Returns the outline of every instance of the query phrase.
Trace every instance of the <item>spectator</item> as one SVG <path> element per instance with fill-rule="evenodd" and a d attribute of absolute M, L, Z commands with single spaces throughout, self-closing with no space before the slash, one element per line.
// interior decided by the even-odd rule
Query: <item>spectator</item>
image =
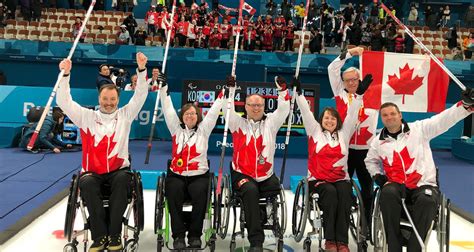
<path fill-rule="evenodd" d="M 135 74 L 131 76 L 131 83 L 125 85 L 124 90 L 127 91 L 133 91 L 135 90 L 138 78 L 137 74 Z"/>
<path fill-rule="evenodd" d="M 445 37 L 447 39 L 448 43 L 448 48 L 451 49 L 452 49 L 458 46 L 457 41 L 458 37 L 457 33 L 456 28 L 457 27 L 453 26 L 446 32 Z"/>
<path fill-rule="evenodd" d="M 72 30 L 74 38 L 75 36 L 76 38 L 78 34 L 82 25 L 82 21 L 81 17 L 76 17 L 75 23 L 72 26 Z M 84 43 L 84 40 L 86 36 L 86 32 L 84 30 L 79 40 L 79 42 Z"/>
<path fill-rule="evenodd" d="M 270 15 L 271 17 L 275 17 L 276 13 L 276 7 L 277 7 L 275 3 L 274 4 L 273 0 L 268 0 L 268 2 L 265 7 L 266 7 L 267 11 L 267 15 Z"/>
<path fill-rule="evenodd" d="M 470 4 L 469 9 L 466 13 L 464 20 L 466 28 L 467 27 L 474 27 L 474 6 Z"/>
<path fill-rule="evenodd" d="M 295 9 L 297 20 L 297 27 L 298 29 L 302 27 L 302 23 L 305 15 L 305 6 L 303 2 L 300 2 L 300 4 L 296 6 L 295 5 Z"/>
<path fill-rule="evenodd" d="M 412 5 L 409 13 L 408 20 L 408 24 L 412 26 L 414 26 L 418 24 L 418 12 L 416 8 L 416 6 Z"/>
<path fill-rule="evenodd" d="M 207 42 L 206 35 L 203 34 L 203 31 L 201 27 L 200 27 L 197 29 L 196 38 L 194 41 L 194 48 L 207 48 Z"/>
<path fill-rule="evenodd" d="M 271 52 L 273 48 L 272 41 L 273 43 L 273 35 L 272 26 L 270 25 L 266 25 L 264 29 L 263 38 L 262 43 L 263 41 L 263 50 L 268 51 L 266 52 Z"/>
<path fill-rule="evenodd" d="M 217 25 L 216 25 L 213 30 L 209 38 L 209 48 L 212 49 L 217 49 L 220 47 L 222 38 L 222 34 L 219 33 Z"/>
<path fill-rule="evenodd" d="M 228 19 L 223 19 L 223 24 L 220 25 L 220 32 L 222 35 L 221 43 L 220 47 L 223 49 L 228 49 L 229 47 L 229 43 L 230 37 L 232 33 L 232 25 L 230 24 L 229 23 Z"/>
<path fill-rule="evenodd" d="M 284 27 L 280 20 L 278 20 L 273 27 L 272 31 L 273 41 L 273 51 L 279 51 L 282 49 L 282 45 L 283 31 Z"/>
<path fill-rule="evenodd" d="M 285 30 L 285 51 L 293 51 L 294 33 L 295 27 L 291 19 L 289 22 Z"/>
<path fill-rule="evenodd" d="M 313 1 L 311 1 L 309 7 L 309 8 L 307 16 L 307 20 L 312 20 L 312 19 L 317 17 L 318 10 L 317 7 Z"/>
<path fill-rule="evenodd" d="M 451 60 L 463 61 L 464 59 L 462 51 L 460 47 L 459 46 L 454 48 L 452 53 L 453 55 L 453 59 Z"/>
<path fill-rule="evenodd" d="M 442 22 L 441 26 L 444 27 L 449 26 L 450 21 L 450 17 L 451 13 L 450 9 L 448 5 L 446 5 L 442 13 Z"/>
<path fill-rule="evenodd" d="M 365 23 L 365 6 L 364 8 L 363 4 L 359 4 L 359 5 L 356 11 L 355 20 L 354 18 L 353 23 Z"/>
<path fill-rule="evenodd" d="M 157 7 L 154 5 L 152 5 L 145 15 L 144 21 L 147 26 L 147 33 L 152 36 L 155 36 L 156 34 L 156 29 L 155 25 L 156 25 L 158 18 L 158 14 L 155 9 Z"/>
<path fill-rule="evenodd" d="M 349 3 L 347 7 L 343 9 L 343 16 L 345 21 L 348 22 L 353 22 L 353 17 L 355 13 L 352 3 Z"/>
<path fill-rule="evenodd" d="M 6 19 L 15 19 L 16 16 L 17 2 L 16 0 L 6 0 L 6 2 L 5 4 L 8 10 L 7 13 L 8 14 Z"/>
<path fill-rule="evenodd" d="M 137 26 L 138 26 L 132 12 L 123 22 L 123 25 L 125 25 L 128 31 L 131 36 L 135 34 L 135 30 Z M 132 43 L 134 43 L 136 38 L 132 37 L 131 38 Z"/>
<path fill-rule="evenodd" d="M 471 33 L 469 37 L 464 38 L 463 43 L 463 48 L 466 61 L 467 60 L 471 60 L 473 51 L 474 51 L 474 33 Z"/>
<path fill-rule="evenodd" d="M 391 23 L 389 23 L 386 28 L 387 36 L 385 47 L 387 52 L 395 52 L 395 41 L 398 35 L 397 33 L 396 26 Z"/>
<path fill-rule="evenodd" d="M 145 42 L 148 36 L 143 26 L 139 26 L 138 30 L 136 31 L 134 35 L 135 45 L 145 45 Z"/>
<path fill-rule="evenodd" d="M 398 33 L 395 39 L 395 52 L 399 53 L 403 53 L 404 52 L 404 48 L 405 40 L 403 37 L 404 36 L 400 33 Z"/>
<path fill-rule="evenodd" d="M 159 84 L 158 77 L 160 73 L 160 69 L 156 67 L 155 66 L 152 70 L 152 76 L 151 78 L 147 80 L 147 85 L 148 83 L 149 90 L 154 91 L 158 90 Z"/>
<path fill-rule="evenodd" d="M 112 7 L 116 7 L 114 8 L 116 11 L 131 12 L 133 13 L 133 9 L 137 4 L 137 0 L 112 0 Z M 133 34 L 132 32 L 131 34 Z"/>
<path fill-rule="evenodd" d="M 3 2 L 0 2 L 0 28 L 2 28 L 6 26 L 6 21 L 9 15 L 9 11 L 7 7 L 7 6 L 4 5 Z"/>
<path fill-rule="evenodd" d="M 362 30 L 361 43 L 361 45 L 368 46 L 366 47 L 370 46 L 371 42 L 372 32 L 372 24 L 368 23 Z"/>
<path fill-rule="evenodd" d="M 244 50 L 250 51 L 254 51 L 255 50 L 256 36 L 257 33 L 256 32 L 253 25 L 249 25 L 251 26 L 248 26 L 247 30 L 244 31 L 244 38 L 243 36 L 244 42 Z"/>
<path fill-rule="evenodd" d="M 405 53 L 411 54 L 413 53 L 414 45 L 414 40 L 410 37 L 412 36 L 406 36 L 405 39 Z"/>
<path fill-rule="evenodd" d="M 316 53 L 320 54 L 320 52 L 322 49 L 322 36 L 319 31 L 319 29 L 311 28 L 311 33 L 309 45 L 310 52 L 313 54 Z"/>
<path fill-rule="evenodd" d="M 120 26 L 120 30 L 117 34 L 116 44 L 121 45 L 128 45 L 130 42 L 130 35 L 127 29 L 127 26 L 123 24 Z"/>
<path fill-rule="evenodd" d="M 283 0 L 281 4 L 281 15 L 285 18 L 286 24 L 292 18 L 291 16 L 291 12 L 292 6 L 291 1 L 289 4 L 288 0 Z"/>
<path fill-rule="evenodd" d="M 427 5 L 424 12 L 425 20 L 425 26 L 431 27 L 430 28 L 432 31 L 433 29 L 432 30 L 433 25 L 433 22 L 432 17 L 433 11 L 430 5 Z"/>
<path fill-rule="evenodd" d="M 350 27 L 349 34 L 350 32 L 349 39 L 350 44 L 358 46 L 359 44 L 360 46 L 362 35 L 362 29 L 360 28 L 360 24 L 361 23 L 357 22 L 351 26 Z"/>
<path fill-rule="evenodd" d="M 378 24 L 378 9 L 377 5 L 374 5 L 371 10 L 370 13 L 368 21 L 368 24 L 374 24 L 374 25 Z"/>
<path fill-rule="evenodd" d="M 23 19 L 24 20 L 29 22 L 30 20 L 31 22 L 31 10 L 32 12 L 31 5 L 31 1 L 29 0 L 19 0 L 19 1 L 21 8 L 21 12 Z M 12 11 L 15 11 L 15 9 L 12 9 Z"/>
<path fill-rule="evenodd" d="M 179 22 L 177 24 L 177 31 L 178 43 L 179 47 L 183 47 L 186 45 L 187 37 L 187 25 L 189 25 L 190 24 L 186 21 L 185 20 L 185 16 L 181 16 L 181 18 Z"/>
<path fill-rule="evenodd" d="M 101 64 L 99 67 L 99 74 L 96 80 L 96 85 L 98 90 L 100 90 L 100 87 L 106 84 L 113 84 L 115 85 L 114 81 L 111 78 L 111 73 L 109 67 L 109 65 L 105 64 Z"/>
<path fill-rule="evenodd" d="M 375 28 L 373 32 L 373 35 L 371 39 L 371 50 L 374 51 L 383 51 L 383 47 L 385 43 L 385 39 L 382 36 L 380 28 Z"/>
<path fill-rule="evenodd" d="M 440 7 L 438 12 L 437 15 L 436 20 L 436 24 L 437 28 L 438 28 L 442 27 L 443 21 L 444 10 L 443 7 Z"/>
<path fill-rule="evenodd" d="M 42 4 L 40 0 L 31 0 L 31 20 L 39 22 L 41 17 L 41 6 Z"/>

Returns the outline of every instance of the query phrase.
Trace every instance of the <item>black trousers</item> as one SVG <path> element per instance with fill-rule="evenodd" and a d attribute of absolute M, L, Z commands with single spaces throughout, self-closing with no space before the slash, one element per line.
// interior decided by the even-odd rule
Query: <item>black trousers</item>
<path fill-rule="evenodd" d="M 319 194 L 318 204 L 323 212 L 323 221 L 324 237 L 326 240 L 348 244 L 348 233 L 352 201 L 352 184 L 348 181 L 340 181 L 332 183 L 326 182 L 320 184 L 316 186 L 317 181 L 310 181 L 308 185 L 310 192 L 315 192 Z"/>
<path fill-rule="evenodd" d="M 382 189 L 380 199 L 380 204 L 388 245 L 389 252 L 395 252 L 402 251 L 402 235 L 400 229 L 400 218 L 403 211 L 401 201 L 402 185 L 395 183 L 388 183 Z M 417 230 L 424 242 L 431 224 L 436 215 L 437 209 L 439 202 L 439 192 L 436 187 L 428 186 L 423 186 L 413 190 L 406 189 L 406 202 L 407 206 L 411 205 L 411 209 L 410 214 Z M 421 249 L 414 233 L 412 233 L 408 241 L 407 251 L 421 251 Z"/>
<path fill-rule="evenodd" d="M 208 197 L 209 177 L 209 173 L 195 176 L 182 176 L 174 173 L 168 170 L 165 185 L 165 195 L 168 201 L 168 205 L 171 219 L 172 237 L 175 239 L 185 237 L 186 231 L 188 231 L 188 238 L 198 238 L 202 236 L 203 223 L 206 211 Z M 192 209 L 192 215 L 190 220 L 186 219 L 183 213 L 183 204 L 187 199 L 191 199 Z M 185 227 L 187 222 L 189 228 Z"/>
<path fill-rule="evenodd" d="M 368 224 L 371 219 L 371 209 L 373 194 L 373 182 L 371 177 L 366 167 L 364 160 L 367 156 L 368 150 L 363 150 L 349 149 L 348 162 L 348 168 L 349 176 L 352 178 L 355 170 L 356 171 L 359 182 L 361 189 L 361 194 L 364 206 L 366 222 Z"/>
<path fill-rule="evenodd" d="M 264 192 L 279 191 L 280 189 L 280 183 L 278 178 L 274 174 L 266 180 L 259 182 L 248 176 L 233 170 L 231 171 L 232 179 L 232 186 L 239 193 L 242 200 L 242 203 L 245 216 L 245 220 L 248 231 L 248 237 L 251 247 L 261 247 L 264 241 L 264 233 L 262 225 L 261 214 L 259 204 L 260 195 Z"/>
<path fill-rule="evenodd" d="M 128 169 L 123 168 L 113 172 L 99 175 L 94 173 L 88 173 L 81 176 L 79 181 L 80 195 L 85 202 L 89 213 L 89 217 L 91 234 L 93 240 L 98 240 L 100 237 L 108 235 L 120 235 L 122 227 L 122 218 L 128 204 L 128 200 L 129 190 L 131 183 L 132 176 Z M 104 184 L 110 184 L 110 190 L 108 216 L 103 205 L 103 193 L 102 189 Z"/>

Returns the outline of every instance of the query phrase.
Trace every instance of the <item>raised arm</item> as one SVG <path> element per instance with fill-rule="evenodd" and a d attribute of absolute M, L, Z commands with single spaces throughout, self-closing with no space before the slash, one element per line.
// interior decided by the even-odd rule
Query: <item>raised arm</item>
<path fill-rule="evenodd" d="M 343 81 L 341 77 L 341 70 L 345 63 L 347 59 L 349 59 L 356 55 L 362 55 L 362 53 L 364 49 L 360 47 L 356 47 L 356 48 L 349 49 L 348 51 L 343 51 L 341 55 L 334 60 L 332 62 L 328 67 L 328 74 L 332 91 L 333 91 L 334 96 L 337 96 L 343 89 L 344 91 L 344 86 Z"/>
<path fill-rule="evenodd" d="M 229 118 L 228 127 L 231 132 L 235 132 L 239 127 L 240 123 L 244 122 L 246 120 L 240 116 L 240 115 L 236 113 L 235 108 L 234 101 L 234 97 L 230 97 L 233 99 L 231 100 L 230 101 Z M 231 93 L 235 94 L 236 88 L 235 78 L 231 76 L 227 76 L 226 84 L 229 89 L 229 93 Z M 222 109 L 224 114 L 224 118 L 226 118 L 227 112 L 227 105 L 229 101 L 229 96 L 228 98 L 224 100 L 224 104 Z"/>
<path fill-rule="evenodd" d="M 319 132 L 321 131 L 321 127 L 320 125 L 314 117 L 314 115 L 311 111 L 309 107 L 308 102 L 304 96 L 302 95 L 298 95 L 296 99 L 297 104 L 301 114 L 306 132 L 307 136 L 314 136 Z"/>
<path fill-rule="evenodd" d="M 136 59 L 138 67 L 137 70 L 137 84 L 133 95 L 128 104 L 123 107 L 122 109 L 129 120 L 133 120 L 138 114 L 145 102 L 148 94 L 148 85 L 146 81 L 146 76 L 147 72 L 146 69 L 147 57 L 142 53 L 140 52 L 136 54 Z"/>
<path fill-rule="evenodd" d="M 267 123 L 271 126 L 273 132 L 277 132 L 283 124 L 288 116 L 290 109 L 290 98 L 285 79 L 282 77 L 278 77 L 274 80 L 278 91 L 277 108 L 274 112 L 268 114 L 266 119 Z"/>
<path fill-rule="evenodd" d="M 56 103 L 64 112 L 71 120 L 74 124 L 80 128 L 84 128 L 84 118 L 86 118 L 93 115 L 94 111 L 82 107 L 74 101 L 72 99 L 70 91 L 70 83 L 69 85 L 70 77 L 70 72 L 72 67 L 72 63 L 70 59 L 65 59 L 60 62 L 59 67 L 61 70 L 64 69 L 64 74 L 59 84 L 57 91 L 56 99 Z"/>

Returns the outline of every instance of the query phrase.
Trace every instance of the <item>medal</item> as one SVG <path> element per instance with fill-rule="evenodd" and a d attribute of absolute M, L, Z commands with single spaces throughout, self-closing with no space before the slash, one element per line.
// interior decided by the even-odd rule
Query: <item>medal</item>
<path fill-rule="evenodd" d="M 263 156 L 261 154 L 259 157 L 258 163 L 259 161 L 259 164 L 263 165 L 265 162 L 265 160 Z"/>
<path fill-rule="evenodd" d="M 176 163 L 176 164 L 178 167 L 182 167 L 183 165 L 183 159 L 181 158 L 179 158 Z"/>

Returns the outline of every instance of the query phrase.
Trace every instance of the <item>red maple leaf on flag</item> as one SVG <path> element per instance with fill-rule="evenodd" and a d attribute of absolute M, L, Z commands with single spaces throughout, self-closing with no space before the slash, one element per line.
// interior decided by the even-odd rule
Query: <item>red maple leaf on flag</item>
<path fill-rule="evenodd" d="M 392 164 L 390 164 L 387 156 L 383 160 L 383 167 L 390 181 L 400 183 L 400 184 L 405 183 L 408 188 L 416 188 L 416 186 L 421 177 L 421 175 L 415 171 L 409 174 L 405 174 L 410 168 L 415 158 L 411 158 L 406 146 L 399 152 L 393 151 L 393 157 Z"/>
<path fill-rule="evenodd" d="M 405 95 L 413 95 L 418 88 L 423 85 L 423 81 L 424 77 L 417 76 L 413 77 L 414 68 L 410 69 L 408 62 L 403 68 L 399 68 L 400 78 L 397 77 L 396 74 L 390 75 L 387 84 L 394 89 L 396 95 L 402 95 L 402 104 L 404 104 Z"/>
<path fill-rule="evenodd" d="M 178 146 L 175 140 L 176 136 L 176 135 L 172 137 L 172 144 L 173 142 L 172 153 L 173 159 L 171 165 L 173 169 L 173 171 L 177 173 L 182 174 L 183 171 L 189 171 L 198 170 L 199 166 L 199 162 L 187 162 L 190 161 L 201 154 L 197 152 L 195 143 L 190 147 L 186 143 L 179 154 L 177 152 Z M 180 168 L 177 164 L 179 162 L 178 161 L 181 157 L 183 163 Z"/>
<path fill-rule="evenodd" d="M 260 164 L 258 159 L 261 153 L 265 147 L 263 144 L 263 139 L 262 135 L 256 138 L 251 137 L 249 142 L 247 145 L 247 137 L 240 128 L 239 130 L 232 134 L 233 143 L 234 147 L 233 158 L 234 164 L 238 158 L 238 166 L 242 173 L 252 177 L 259 177 L 266 176 L 272 165 L 271 163 L 267 162 L 267 157 L 264 157 L 264 163 Z M 255 162 L 257 162 L 257 169 L 255 169 Z"/>
<path fill-rule="evenodd" d="M 338 161 L 344 157 L 341 150 L 341 146 L 339 144 L 333 148 L 329 144 L 325 144 L 318 152 L 316 152 L 317 146 L 319 142 L 314 142 L 313 138 L 309 137 L 308 143 L 309 159 L 308 157 L 309 169 L 310 173 L 318 180 L 323 180 L 329 182 L 334 182 L 346 176 L 344 169 L 343 171 L 344 166 L 334 166 Z"/>

